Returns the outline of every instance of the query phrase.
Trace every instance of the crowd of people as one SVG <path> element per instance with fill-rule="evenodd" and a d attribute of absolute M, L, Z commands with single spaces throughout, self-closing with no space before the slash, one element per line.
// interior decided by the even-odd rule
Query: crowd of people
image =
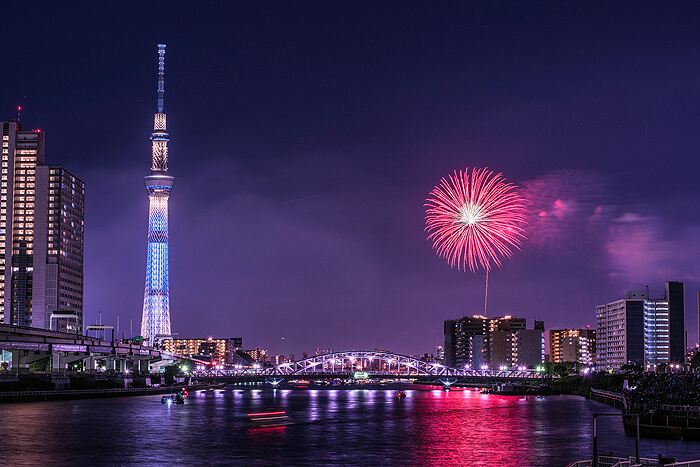
<path fill-rule="evenodd" d="M 682 405 L 700 406 L 700 374 L 675 374 L 644 373 L 631 376 L 628 380 L 628 388 L 622 390 L 629 404 L 655 405 L 659 404 Z"/>

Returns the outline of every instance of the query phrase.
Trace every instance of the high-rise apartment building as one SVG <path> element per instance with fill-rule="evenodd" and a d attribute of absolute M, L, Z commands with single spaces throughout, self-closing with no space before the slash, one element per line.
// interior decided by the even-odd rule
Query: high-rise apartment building
<path fill-rule="evenodd" d="M 455 320 L 446 320 L 444 323 L 444 336 L 445 342 L 444 347 L 445 365 L 452 367 L 474 366 L 475 359 L 481 362 L 488 361 L 485 355 L 488 346 L 487 341 L 489 329 L 489 319 L 483 316 L 476 315 L 471 317 L 465 317 Z"/>
<path fill-rule="evenodd" d="M 561 329 L 561 330 L 549 330 L 550 354 L 550 361 L 556 363 L 577 362 L 586 365 L 591 365 L 595 364 L 596 346 L 596 331 L 592 329 Z"/>
<path fill-rule="evenodd" d="M 526 319 L 509 316 L 498 318 L 490 319 L 489 348 L 489 364 L 491 368 L 510 367 L 524 367 L 533 368 L 543 363 L 544 359 L 544 322 L 535 320 L 534 329 L 526 330 Z"/>
<path fill-rule="evenodd" d="M 512 365 L 518 367 L 535 368 L 544 362 L 545 348 L 544 329 L 522 329 L 514 332 L 514 344 L 512 355 Z"/>
<path fill-rule="evenodd" d="M 648 300 L 644 302 L 644 347 L 645 363 L 648 367 L 670 362 L 669 346 L 670 342 L 669 335 L 669 309 L 667 300 Z"/>
<path fill-rule="evenodd" d="M 665 283 L 663 298 L 644 301 L 644 341 L 645 363 L 648 367 L 666 363 L 683 363 L 685 358 L 685 319 L 684 296 L 684 283 L 675 281 L 670 281 Z"/>
<path fill-rule="evenodd" d="M 39 130 L 23 130 L 17 121 L 1 122 L 3 143 L 0 196 L 0 321 L 9 324 L 82 333 L 83 313 L 84 183 L 64 168 L 44 165 L 44 134 Z"/>
<path fill-rule="evenodd" d="M 683 282 L 673 281 L 669 281 L 665 283 L 664 298 L 668 299 L 669 315 L 669 353 L 670 361 L 676 363 L 684 363 L 686 354 L 687 343 L 686 342 L 685 317 L 685 291 Z"/>
<path fill-rule="evenodd" d="M 627 292 L 627 298 L 596 307 L 597 325 L 597 364 L 601 369 L 612 370 L 620 369 L 625 364 L 645 365 L 650 366 L 672 362 L 683 363 L 685 356 L 685 325 L 684 286 L 682 282 L 670 281 L 665 284 L 664 298 L 658 299 L 650 299 L 648 290 Z"/>
<path fill-rule="evenodd" d="M 644 324 L 643 319 L 644 301 L 649 299 L 649 290 L 627 292 L 626 298 L 596 307 L 597 335 L 597 366 L 602 369 L 609 370 L 616 370 L 627 364 L 642 365 L 644 360 Z"/>

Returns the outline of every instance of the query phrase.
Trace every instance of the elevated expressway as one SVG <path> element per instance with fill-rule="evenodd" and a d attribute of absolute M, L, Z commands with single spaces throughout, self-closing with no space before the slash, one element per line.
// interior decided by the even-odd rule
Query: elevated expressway
<path fill-rule="evenodd" d="M 155 348 L 133 344 L 127 344 L 74 334 L 33 328 L 0 324 L 0 350 L 12 353 L 12 372 L 26 372 L 32 363 L 50 358 L 51 371 L 65 371 L 68 364 L 82 360 L 86 369 L 94 371 L 98 360 L 103 362 L 106 371 L 124 371 L 128 367 L 139 372 L 148 372 L 156 362 L 172 362 L 178 358 Z"/>

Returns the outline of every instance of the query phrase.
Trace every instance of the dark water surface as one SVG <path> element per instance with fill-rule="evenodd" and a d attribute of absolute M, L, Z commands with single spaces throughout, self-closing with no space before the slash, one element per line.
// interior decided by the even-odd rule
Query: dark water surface
<path fill-rule="evenodd" d="M 571 461 L 592 458 L 592 413 L 620 413 L 613 408 L 575 396 L 511 397 L 483 395 L 475 391 L 406 390 L 407 397 L 399 400 L 391 390 L 318 390 L 229 389 L 191 392 L 184 405 L 162 405 L 158 396 L 0 405 L 0 465 L 182 465 L 290 466 L 317 465 L 408 466 L 543 466 L 564 467 Z M 601 452 L 634 455 L 634 439 L 624 435 L 621 421 L 614 416 L 599 419 L 599 448 Z M 656 457 L 661 453 L 681 460 L 700 459 L 700 442 L 665 441 L 642 439 L 641 456 Z M 284 410 L 295 423 L 284 427 L 258 428 L 247 420 L 246 413 Z"/>

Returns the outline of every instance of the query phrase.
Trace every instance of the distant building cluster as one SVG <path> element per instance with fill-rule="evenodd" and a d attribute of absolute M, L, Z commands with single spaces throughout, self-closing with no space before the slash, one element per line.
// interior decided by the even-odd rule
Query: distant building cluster
<path fill-rule="evenodd" d="M 44 134 L 39 130 L 23 130 L 18 121 L 0 122 L 2 133 L 2 166 L 0 188 L 0 323 L 77 333 L 83 333 L 83 292 L 84 210 L 85 187 L 82 181 L 62 167 L 44 165 Z"/>
<path fill-rule="evenodd" d="M 648 289 L 641 291 L 628 291 L 625 298 L 596 307 L 596 317 L 597 329 L 553 329 L 548 331 L 549 343 L 549 354 L 544 354 L 544 321 L 534 321 L 534 329 L 526 329 L 526 319 L 510 316 L 491 318 L 479 315 L 444 321 L 444 346 L 438 346 L 435 354 L 444 355 L 444 365 L 460 368 L 533 368 L 546 361 L 557 364 L 572 363 L 595 367 L 601 370 L 619 370 L 625 365 L 643 366 L 646 370 L 654 370 L 659 365 L 684 363 L 686 356 L 684 286 L 682 282 L 670 281 L 665 283 L 664 292 L 662 298 L 651 298 Z"/>
<path fill-rule="evenodd" d="M 242 346 L 242 338 L 210 338 L 164 339 L 161 343 L 163 350 L 179 355 L 195 358 L 200 357 L 216 364 L 234 364 L 237 360 L 237 352 Z"/>
<path fill-rule="evenodd" d="M 444 325 L 444 361 L 446 366 L 479 369 L 483 368 L 520 367 L 533 368 L 543 363 L 545 346 L 544 337 L 544 321 L 534 321 L 534 329 L 526 329 L 526 319 L 509 316 L 495 318 L 488 318 L 484 316 L 477 315 L 453 320 L 445 320 Z"/>
<path fill-rule="evenodd" d="M 628 291 L 625 298 L 596 307 L 597 331 L 597 365 L 600 369 L 617 370 L 627 364 L 643 366 L 647 369 L 653 369 L 660 364 L 677 363 L 684 363 L 686 353 L 685 330 L 684 283 L 675 281 L 665 282 L 663 298 L 651 299 L 648 288 L 642 291 Z"/>
<path fill-rule="evenodd" d="M 294 359 L 293 355 L 288 357 L 283 355 L 269 356 L 268 351 L 259 347 L 248 350 L 243 350 L 243 338 L 210 338 L 177 338 L 163 339 L 160 344 L 163 350 L 182 356 L 190 358 L 204 365 L 213 365 L 224 368 L 251 368 L 282 364 Z"/>

